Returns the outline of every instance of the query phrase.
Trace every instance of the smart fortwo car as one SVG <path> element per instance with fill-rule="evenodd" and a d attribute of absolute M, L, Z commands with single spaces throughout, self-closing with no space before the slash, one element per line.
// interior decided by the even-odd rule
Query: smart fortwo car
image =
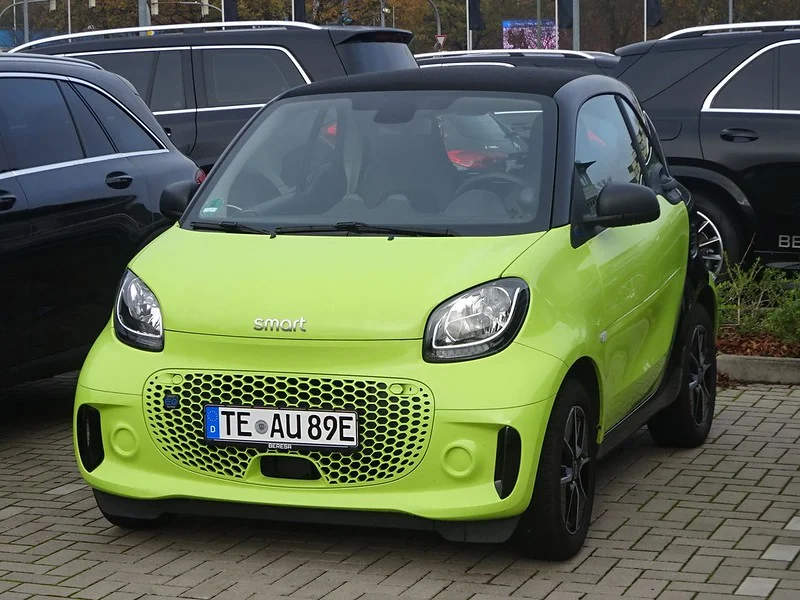
<path fill-rule="evenodd" d="M 584 542 L 592 512 L 598 458 L 645 423 L 658 444 L 689 447 L 703 443 L 711 425 L 715 400 L 716 291 L 694 243 L 692 199 L 671 177 L 655 136 L 629 87 L 606 76 L 539 68 L 533 77 L 523 69 L 453 67 L 351 76 L 290 90 L 269 104 L 242 130 L 203 184 L 174 184 L 162 194 L 162 210 L 179 220 L 128 264 L 109 324 L 96 342 L 81 372 L 75 406 L 75 447 L 81 470 L 107 520 L 122 527 L 151 527 L 170 514 L 181 513 L 432 529 L 450 540 L 496 542 L 514 539 L 528 555 L 554 560 L 573 556 Z M 452 161 L 441 123 L 511 112 L 529 121 L 518 151 L 507 154 L 503 170 L 472 170 Z"/>

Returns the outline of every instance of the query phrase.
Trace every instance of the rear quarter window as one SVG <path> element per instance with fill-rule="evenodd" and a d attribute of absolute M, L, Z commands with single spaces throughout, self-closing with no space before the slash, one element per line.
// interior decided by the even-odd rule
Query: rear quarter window
<path fill-rule="evenodd" d="M 112 52 L 110 53 L 84 54 L 76 57 L 96 63 L 106 70 L 121 76 L 131 83 L 142 98 L 148 98 L 151 90 L 151 78 L 157 56 L 157 52 Z"/>
<path fill-rule="evenodd" d="M 337 49 L 345 69 L 348 74 L 418 68 L 418 64 L 408 46 L 404 43 L 388 42 L 350 41 L 339 45 Z"/>

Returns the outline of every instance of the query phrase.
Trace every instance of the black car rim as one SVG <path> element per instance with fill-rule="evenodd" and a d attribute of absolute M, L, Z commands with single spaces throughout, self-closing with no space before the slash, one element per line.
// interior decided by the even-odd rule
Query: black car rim
<path fill-rule="evenodd" d="M 719 274 L 723 266 L 723 259 L 724 247 L 722 237 L 718 228 L 706 215 L 698 211 L 699 224 L 698 229 L 698 244 L 700 254 L 709 272 L 715 277 Z"/>
<path fill-rule="evenodd" d="M 715 376 L 711 365 L 711 354 L 707 346 L 707 333 L 705 327 L 698 324 L 694 329 L 691 341 L 689 357 L 689 370 L 690 380 L 689 384 L 690 404 L 694 421 L 698 427 L 702 427 L 708 419 L 711 408 L 712 396 L 710 389 L 712 384 L 709 380 Z"/>
<path fill-rule="evenodd" d="M 588 501 L 587 489 L 590 482 L 592 464 L 589 452 L 589 435 L 587 419 L 584 410 L 579 406 L 573 406 L 568 416 L 565 427 L 562 446 L 561 481 L 561 498 L 562 516 L 568 534 L 574 534 L 579 530 L 584 519 Z"/>

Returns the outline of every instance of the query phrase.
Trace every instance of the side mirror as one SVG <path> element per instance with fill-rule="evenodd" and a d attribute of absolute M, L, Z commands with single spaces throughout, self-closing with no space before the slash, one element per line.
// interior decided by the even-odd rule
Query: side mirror
<path fill-rule="evenodd" d="M 176 222 L 181 217 L 198 188 L 200 184 L 191 180 L 172 183 L 163 190 L 160 199 L 160 212 L 167 218 Z"/>
<path fill-rule="evenodd" d="M 584 217 L 584 224 L 591 226 L 614 227 L 634 225 L 652 222 L 658 219 L 660 215 L 660 205 L 655 192 L 646 186 L 632 183 L 609 183 L 602 190 L 597 201 L 597 215 L 588 215 Z"/>

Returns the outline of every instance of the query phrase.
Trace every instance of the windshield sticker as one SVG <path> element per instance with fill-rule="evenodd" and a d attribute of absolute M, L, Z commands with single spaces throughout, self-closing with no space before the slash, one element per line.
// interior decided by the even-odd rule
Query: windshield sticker
<path fill-rule="evenodd" d="M 216 213 L 223 206 L 224 202 L 222 198 L 216 197 L 211 200 L 208 205 L 203 208 L 201 212 L 203 216 L 212 215 Z"/>

